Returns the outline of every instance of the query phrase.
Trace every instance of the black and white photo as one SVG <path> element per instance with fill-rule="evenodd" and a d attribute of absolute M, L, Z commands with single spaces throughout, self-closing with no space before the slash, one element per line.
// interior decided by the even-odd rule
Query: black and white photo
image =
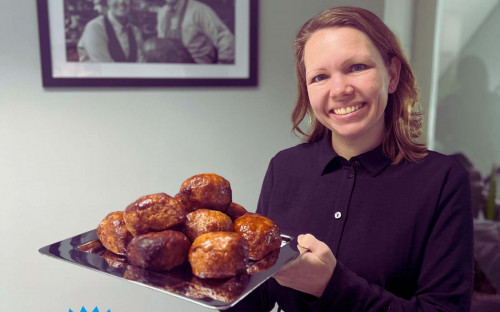
<path fill-rule="evenodd" d="M 256 85 L 257 39 L 257 2 L 247 0 L 44 0 L 38 0 L 39 27 L 43 82 L 45 87 L 54 86 L 221 86 Z"/>

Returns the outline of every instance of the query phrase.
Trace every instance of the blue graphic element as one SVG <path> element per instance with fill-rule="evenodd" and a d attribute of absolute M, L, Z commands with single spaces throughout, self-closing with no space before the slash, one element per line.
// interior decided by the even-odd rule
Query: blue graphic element
<path fill-rule="evenodd" d="M 97 306 L 91 311 L 94 312 L 99 312 L 99 310 Z M 82 306 L 81 310 L 79 311 L 82 312 L 87 312 L 87 309 L 86 311 L 85 307 Z M 70 308 L 68 312 L 75 312 L 72 310 Z M 111 311 L 109 308 L 107 312 L 111 312 Z"/>

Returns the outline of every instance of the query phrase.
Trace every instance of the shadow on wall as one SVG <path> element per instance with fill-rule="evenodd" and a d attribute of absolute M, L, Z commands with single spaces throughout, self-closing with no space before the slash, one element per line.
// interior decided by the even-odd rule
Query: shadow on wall
<path fill-rule="evenodd" d="M 458 62 L 457 75 L 453 88 L 455 91 L 440 101 L 438 107 L 436 117 L 436 132 L 435 136 L 437 149 L 446 154 L 460 152 L 466 154 L 483 175 L 487 174 L 493 163 L 498 163 L 500 159 L 500 97 L 488 89 L 489 83 L 487 67 L 480 58 L 473 56 L 465 56 Z"/>

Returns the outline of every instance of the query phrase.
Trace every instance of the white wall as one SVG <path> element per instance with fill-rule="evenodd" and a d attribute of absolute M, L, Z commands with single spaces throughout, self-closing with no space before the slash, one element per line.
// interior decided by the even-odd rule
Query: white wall
<path fill-rule="evenodd" d="M 43 246 L 94 228 L 109 211 L 121 210 L 141 195 L 163 191 L 174 196 L 184 179 L 201 172 L 215 172 L 225 177 L 232 183 L 234 200 L 251 211 L 255 210 L 261 182 L 269 160 L 279 150 L 299 143 L 290 133 L 290 115 L 296 93 L 291 45 L 294 35 L 303 22 L 325 8 L 339 4 L 360 5 L 383 16 L 383 1 L 323 0 L 262 0 L 260 10 L 259 88 L 135 89 L 70 89 L 44 90 L 41 86 L 36 6 L 34 1 L 3 0 L 0 5 L 0 31 L 2 40 L 0 51 L 0 247 L 0 311 L 79 311 L 82 305 L 91 310 L 96 306 L 105 311 L 206 311 L 181 300 L 106 275 L 42 256 L 36 251 Z"/>
<path fill-rule="evenodd" d="M 439 104 L 437 108 L 436 123 L 436 149 L 444 153 L 464 153 L 480 172 L 484 178 L 490 174 L 493 165 L 500 166 L 500 141 L 498 137 L 500 133 L 500 63 L 498 59 L 498 30 L 500 26 L 500 4 L 490 1 L 491 6 L 486 14 L 474 14 L 474 12 L 460 10 L 461 1 L 449 1 L 444 9 L 442 18 L 445 25 L 449 21 L 461 26 L 457 29 L 444 28 L 441 36 L 445 38 L 448 34 L 458 37 L 457 49 L 454 53 L 454 57 L 446 63 L 447 67 L 440 77 L 439 86 Z M 472 33 L 459 31 L 467 29 L 469 24 L 481 25 Z M 443 53 L 448 52 L 445 45 Z"/>

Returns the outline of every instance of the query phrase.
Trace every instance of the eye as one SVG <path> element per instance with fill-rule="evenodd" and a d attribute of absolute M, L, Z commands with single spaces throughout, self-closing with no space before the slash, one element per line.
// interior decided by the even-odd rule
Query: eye
<path fill-rule="evenodd" d="M 361 71 L 366 69 L 366 65 L 362 64 L 355 64 L 351 66 L 351 72 L 356 72 Z"/>
<path fill-rule="evenodd" d="M 327 78 L 327 75 L 323 74 L 321 74 L 312 78 L 312 82 L 319 82 Z"/>

